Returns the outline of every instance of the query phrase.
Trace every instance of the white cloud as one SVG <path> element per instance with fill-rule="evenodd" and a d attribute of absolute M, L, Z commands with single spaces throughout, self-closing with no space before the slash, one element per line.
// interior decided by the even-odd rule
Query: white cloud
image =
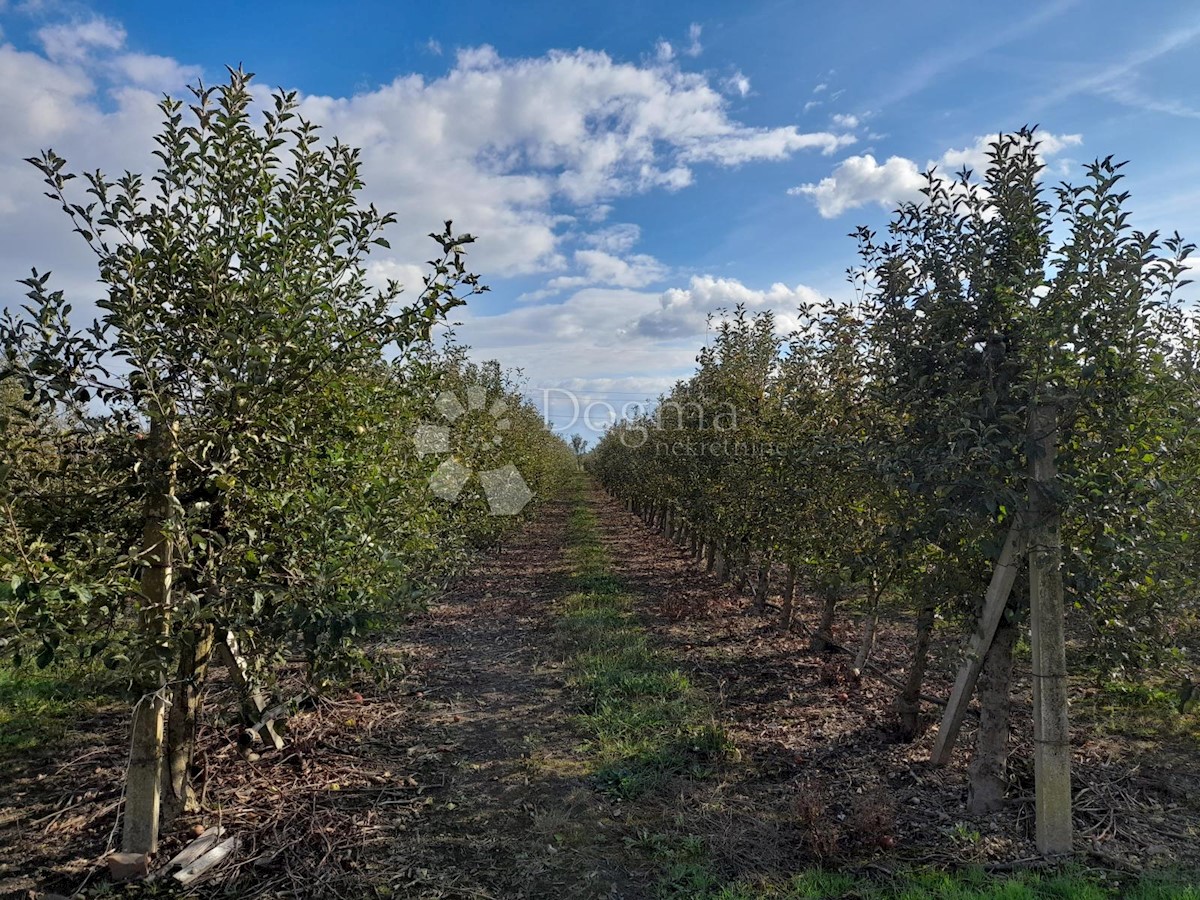
<path fill-rule="evenodd" d="M 723 86 L 728 93 L 735 94 L 740 97 L 745 97 L 749 95 L 751 88 L 751 84 L 748 77 L 738 70 L 726 78 L 723 82 Z"/>
<path fill-rule="evenodd" d="M 629 379 L 636 382 L 656 381 L 664 386 L 693 368 L 696 346 L 666 347 L 659 341 L 628 332 L 628 324 L 655 307 L 659 294 L 627 289 L 590 287 L 578 291 L 559 302 L 526 305 L 489 315 L 487 296 L 461 311 L 455 331 L 481 358 L 495 357 L 519 363 L 534 388 L 569 385 L 577 389 L 596 389 L 614 379 Z"/>
<path fill-rule="evenodd" d="M 980 173 L 987 169 L 989 145 L 997 139 L 996 135 L 978 137 L 974 145 L 965 148 L 948 150 L 936 163 L 940 168 L 955 171 L 967 168 Z M 1038 155 L 1044 160 L 1082 143 L 1081 134 L 1057 135 L 1046 132 L 1037 132 Z"/>
<path fill-rule="evenodd" d="M 823 82 L 818 84 L 813 88 L 812 93 L 814 95 L 819 94 L 825 92 L 828 88 L 828 84 Z"/>
<path fill-rule="evenodd" d="M 0 144 L 7 152 L 5 158 L 10 159 L 33 155 L 39 143 L 58 136 L 70 127 L 80 107 L 94 90 L 92 81 L 77 70 L 60 67 L 37 54 L 18 51 L 10 45 L 0 45 L 0 120 L 6 124 L 0 131 Z M 6 178 L 0 185 L 0 190 L 12 188 Z"/>
<path fill-rule="evenodd" d="M 650 255 L 638 254 L 622 258 L 598 249 L 577 250 L 574 255 L 575 263 L 584 271 L 582 275 L 553 279 L 549 286 L 553 291 L 590 284 L 630 288 L 640 288 L 662 280 L 668 272 L 667 268 Z"/>
<path fill-rule="evenodd" d="M 897 156 L 890 157 L 880 165 L 872 154 L 848 157 L 834 169 L 833 173 L 816 184 L 808 183 L 789 189 L 788 194 L 806 196 L 814 201 L 822 218 L 834 218 L 847 210 L 875 202 L 883 206 L 893 206 L 901 201 L 915 198 L 924 182 L 916 164 L 911 160 Z"/>
<path fill-rule="evenodd" d="M 881 165 L 871 153 L 849 157 L 842 161 L 829 176 L 816 183 L 806 183 L 788 190 L 789 195 L 809 197 L 823 218 L 834 218 L 848 210 L 873 203 L 892 209 L 901 202 L 918 200 L 926 179 L 917 163 L 905 157 L 891 156 Z M 935 166 L 942 170 L 952 172 L 966 167 L 980 172 L 986 168 L 989 143 L 995 140 L 995 136 L 979 137 L 970 147 L 948 150 L 937 160 L 927 162 L 925 169 Z M 1044 160 L 1082 143 L 1081 135 L 1056 135 L 1046 132 L 1038 132 L 1039 156 Z"/>
<path fill-rule="evenodd" d="M 582 265 L 592 280 L 601 284 L 635 288 L 644 286 L 662 280 L 666 273 L 666 267 L 653 257 L 646 254 L 638 254 L 623 259 L 603 251 L 594 249 L 576 251 L 575 260 Z"/>
<path fill-rule="evenodd" d="M 162 92 L 176 92 L 199 79 L 202 74 L 201 67 L 182 65 L 170 57 L 138 53 L 125 53 L 115 58 L 113 65 L 124 79 L 136 86 Z"/>
<path fill-rule="evenodd" d="M 0 46 L 0 158 L 0 306 L 12 305 L 23 290 L 13 282 L 27 276 L 31 267 L 54 271 L 53 288 L 63 289 L 82 312 L 99 294 L 94 259 L 58 207 L 44 197 L 41 176 L 23 159 L 51 147 L 67 159 L 71 171 L 100 169 L 110 174 L 129 170 L 151 172 L 153 165 L 151 136 L 159 120 L 156 94 L 129 84 L 113 88 L 105 99 L 106 109 L 96 103 L 96 84 L 80 65 L 59 65 L 38 54 L 19 51 L 10 45 Z M 82 200 L 82 188 L 76 194 Z"/>
<path fill-rule="evenodd" d="M 683 72 L 672 65 L 641 66 L 617 62 L 604 53 L 580 50 L 527 59 L 503 59 L 490 47 L 460 51 L 455 68 L 444 77 L 427 81 L 417 76 L 402 77 L 378 89 L 348 98 L 308 97 L 303 110 L 346 141 L 364 147 L 364 175 L 375 198 L 426 229 L 431 218 L 451 217 L 457 225 L 480 235 L 476 264 L 497 275 L 554 270 L 565 262 L 559 248 L 560 210 L 580 211 L 620 197 L 659 189 L 679 190 L 693 183 L 697 164 L 735 166 L 757 161 L 782 160 L 807 149 L 831 153 L 854 140 L 851 135 L 801 132 L 795 127 L 747 127 L 730 118 L 724 97 L 705 76 Z M 400 247 L 406 255 L 425 252 L 424 243 Z"/>
<path fill-rule="evenodd" d="M 787 330 L 795 321 L 795 313 L 801 306 L 806 308 L 823 300 L 819 293 L 803 284 L 792 287 L 777 282 L 765 290 L 752 289 L 735 279 L 718 278 L 710 275 L 692 276 L 687 288 L 671 288 L 660 295 L 658 308 L 639 317 L 628 326 L 628 332 L 645 337 L 657 339 L 695 338 L 704 334 L 709 315 L 723 309 L 731 309 L 740 304 L 753 311 L 773 310 L 776 314 L 782 330 Z"/>
<path fill-rule="evenodd" d="M 399 214 L 399 222 L 388 235 L 394 251 L 373 255 L 368 276 L 375 282 L 393 279 L 418 292 L 431 244 L 425 235 L 447 218 L 479 237 L 468 264 L 491 280 L 519 274 L 541 274 L 568 294 L 553 302 L 531 302 L 492 316 L 498 294 L 481 296 L 460 314 L 462 339 L 478 354 L 521 365 L 535 382 L 586 387 L 598 393 L 645 390 L 650 397 L 691 370 L 706 312 L 742 301 L 755 308 L 787 309 L 809 299 L 802 289 L 777 285 L 758 292 L 732 280 L 703 276 L 670 291 L 653 290 L 671 277 L 671 268 L 650 254 L 636 252 L 641 231 L 634 224 L 608 221 L 619 199 L 650 191 L 682 189 L 703 175 L 703 168 L 785 159 L 805 151 L 833 153 L 855 139 L 846 133 L 745 125 L 734 118 L 722 76 L 682 72 L 675 62 L 620 62 L 601 52 L 579 50 L 518 59 L 503 58 L 491 47 L 459 51 L 449 72 L 438 78 L 406 77 L 348 97 L 303 97 L 302 112 L 322 125 L 325 133 L 363 148 L 364 199 Z M 154 171 L 152 136 L 160 125 L 159 90 L 176 90 L 200 71 L 178 60 L 128 50 L 119 24 L 97 20 L 44 27 L 40 53 L 0 43 L 0 229 L 0 303 L 12 306 L 21 292 L 13 283 L 34 265 L 55 270 L 53 285 L 66 291 L 83 312 L 98 294 L 93 261 L 56 206 L 44 199 L 39 175 L 21 159 L 53 146 L 73 169 Z M 699 29 L 687 47 L 699 46 Z"/>
<path fill-rule="evenodd" d="M 859 124 L 859 120 L 857 116 L 848 114 L 833 114 L 832 121 L 834 125 L 841 128 L 852 129 L 857 128 Z"/>
<path fill-rule="evenodd" d="M 724 165 L 736 165 L 759 160 L 781 160 L 789 157 L 799 150 L 816 149 L 826 156 L 857 141 L 853 135 L 826 132 L 802 133 L 793 127 L 747 134 L 729 135 L 726 139 L 694 145 L 683 152 L 682 157 L 686 162 L 714 161 Z"/>
<path fill-rule="evenodd" d="M 583 236 L 583 242 L 589 246 L 606 252 L 615 254 L 628 253 L 640 239 L 641 233 L 640 227 L 632 223 L 617 223 Z"/>
<path fill-rule="evenodd" d="M 687 34 L 687 44 L 681 48 L 664 39 L 659 39 L 655 47 L 655 58 L 661 64 L 669 63 L 680 55 L 695 58 L 702 54 L 703 48 L 700 38 L 702 33 L 702 25 L 695 23 L 690 23 Z"/>
<path fill-rule="evenodd" d="M 47 26 L 37 31 L 37 36 L 48 57 L 55 62 L 70 63 L 82 63 L 96 50 L 119 50 L 124 44 L 126 33 L 120 25 L 99 17 L 88 20 Z"/>

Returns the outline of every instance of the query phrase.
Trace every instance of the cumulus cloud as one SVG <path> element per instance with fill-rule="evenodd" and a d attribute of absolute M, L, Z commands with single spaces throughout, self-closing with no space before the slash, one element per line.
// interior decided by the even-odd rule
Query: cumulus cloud
<path fill-rule="evenodd" d="M 10 44 L 0 44 L 0 159 L 0 304 L 11 305 L 20 291 L 13 281 L 26 276 L 32 266 L 55 271 L 54 287 L 69 291 L 79 307 L 98 295 L 94 261 L 79 238 L 72 233 L 59 208 L 44 198 L 41 177 L 23 160 L 50 146 L 68 159 L 71 169 L 100 169 L 110 173 L 124 170 L 147 171 L 153 167 L 151 136 L 159 118 L 157 94 L 126 81 L 110 90 L 101 109 L 93 76 L 83 65 L 57 63 L 38 53 L 17 50 Z"/>
<path fill-rule="evenodd" d="M 987 156 L 989 145 L 998 138 L 994 135 L 978 137 L 974 145 L 966 148 L 949 150 L 936 162 L 939 167 L 956 171 L 965 168 L 980 172 L 986 170 L 988 162 Z M 1038 154 L 1044 160 L 1057 155 L 1070 148 L 1082 144 L 1082 134 L 1057 135 L 1047 132 L 1037 132 Z"/>
<path fill-rule="evenodd" d="M 346 98 L 308 97 L 303 110 L 347 141 L 364 147 L 364 169 L 371 189 L 406 218 L 442 215 L 481 236 L 477 257 L 488 270 L 502 275 L 548 271 L 567 262 L 559 247 L 560 210 L 593 208 L 619 197 L 655 190 L 679 190 L 693 183 L 698 165 L 736 166 L 758 161 L 781 160 L 808 149 L 830 154 L 854 140 L 852 135 L 802 132 L 793 125 L 770 128 L 745 126 L 729 117 L 725 96 L 704 76 L 661 64 L 646 66 L 617 62 L 603 52 L 579 50 L 523 59 L 503 59 L 490 46 L 460 51 L 455 67 L 443 78 L 402 77 L 376 90 Z"/>
<path fill-rule="evenodd" d="M 895 206 L 898 202 L 917 198 L 923 179 L 915 162 L 899 156 L 890 157 L 880 165 L 871 153 L 847 158 L 836 167 L 831 175 L 816 183 L 806 183 L 788 190 L 789 194 L 809 197 L 815 204 L 822 218 L 833 218 L 850 209 L 874 202 L 886 207 Z"/>
<path fill-rule="evenodd" d="M 857 128 L 859 124 L 859 120 L 857 116 L 848 114 L 833 114 L 832 121 L 834 125 L 840 128 L 852 129 Z"/>
<path fill-rule="evenodd" d="M 639 254 L 622 257 L 597 249 L 577 250 L 573 256 L 575 265 L 580 274 L 553 278 L 547 284 L 546 288 L 523 296 L 523 300 L 538 300 L 560 293 L 565 290 L 591 285 L 631 288 L 640 288 L 662 280 L 669 273 L 667 268 L 651 255 Z"/>
<path fill-rule="evenodd" d="M 753 289 L 736 280 L 703 275 L 692 277 L 686 288 L 671 288 L 660 295 L 658 308 L 635 319 L 627 329 L 631 333 L 649 338 L 670 339 L 693 337 L 703 334 L 710 314 L 742 305 L 753 311 L 771 310 L 777 314 L 781 328 L 786 330 L 795 320 L 795 312 L 802 307 L 810 307 L 824 299 L 814 290 L 804 285 L 792 287 L 777 282 L 764 290 Z"/>
<path fill-rule="evenodd" d="M 52 25 L 41 28 L 37 33 L 37 37 L 48 57 L 56 62 L 75 63 L 84 62 L 94 51 L 115 50 L 124 45 L 126 34 L 124 28 L 99 16 L 87 20 Z"/>
<path fill-rule="evenodd" d="M 495 357 L 519 361 L 533 391 L 549 386 L 596 391 L 618 379 L 627 379 L 632 383 L 656 382 L 665 386 L 693 367 L 696 349 L 692 344 L 671 347 L 642 335 L 629 333 L 628 324 L 654 307 L 660 294 L 632 289 L 589 287 L 577 290 L 562 301 L 526 305 L 500 312 L 489 311 L 487 300 L 464 308 L 456 326 L 456 334 L 482 358 Z"/>
<path fill-rule="evenodd" d="M 837 165 L 831 175 L 815 183 L 807 183 L 789 189 L 789 195 L 807 197 L 815 204 L 822 218 L 834 218 L 849 210 L 873 203 L 891 209 L 901 202 L 918 200 L 925 179 L 921 172 L 935 166 L 946 171 L 956 171 L 965 168 L 981 171 L 987 167 L 988 144 L 995 140 L 995 136 L 983 136 L 966 148 L 947 150 L 939 159 L 927 162 L 923 170 L 914 160 L 894 155 L 880 164 L 872 154 L 850 156 Z M 1046 132 L 1038 132 L 1038 154 L 1044 161 L 1082 143 L 1081 134 L 1057 135 Z"/>
<path fill-rule="evenodd" d="M 576 251 L 575 259 L 585 270 L 588 281 L 601 284 L 633 288 L 645 286 L 661 280 L 666 275 L 667 269 L 654 257 L 644 254 L 633 255 L 623 259 L 598 249 Z"/>

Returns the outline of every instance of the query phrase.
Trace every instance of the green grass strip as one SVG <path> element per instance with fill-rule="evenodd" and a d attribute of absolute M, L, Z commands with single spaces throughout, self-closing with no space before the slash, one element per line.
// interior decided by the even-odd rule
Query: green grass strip
<path fill-rule="evenodd" d="M 590 737 L 587 749 L 592 757 L 594 777 L 601 788 L 626 800 L 657 790 L 679 776 L 698 778 L 710 775 L 731 748 L 703 698 L 692 688 L 687 677 L 651 646 L 633 611 L 634 596 L 612 572 L 610 559 L 600 540 L 595 517 L 583 500 L 581 481 L 572 493 L 568 531 L 571 590 L 558 605 L 557 636 L 568 665 L 568 683 L 575 691 L 583 710 L 578 720 Z"/>
<path fill-rule="evenodd" d="M 696 838 L 643 834 L 633 842 L 636 849 L 663 866 L 656 894 L 664 900 L 813 900 L 829 898 L 855 898 L 859 900 L 1200 900 L 1200 889 L 1192 876 L 1178 870 L 1138 875 L 1098 872 L 1068 865 L 1060 870 L 1022 872 L 1006 875 L 991 875 L 981 869 L 937 870 L 898 869 L 891 877 L 870 877 L 815 868 L 786 877 L 726 881 L 715 872 L 702 841 Z"/>

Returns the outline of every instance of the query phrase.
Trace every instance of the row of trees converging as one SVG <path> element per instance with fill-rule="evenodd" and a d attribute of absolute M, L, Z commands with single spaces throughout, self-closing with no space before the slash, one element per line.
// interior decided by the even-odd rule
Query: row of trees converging
<path fill-rule="evenodd" d="M 156 153 L 162 164 L 151 179 L 84 174 L 82 191 L 53 151 L 31 161 L 97 260 L 105 293 L 95 325 L 79 331 L 64 296 L 36 271 L 26 282 L 29 302 L 0 319 L 0 644 L 15 661 L 95 660 L 126 676 L 135 709 L 124 823 L 125 850 L 151 852 L 157 841 L 160 797 L 173 813 L 194 807 L 190 778 L 205 675 L 214 651 L 224 655 L 243 691 L 250 726 L 268 727 L 264 687 L 275 662 L 300 655 L 315 689 L 362 660 L 354 638 L 392 613 L 412 607 L 509 526 L 529 494 L 540 494 L 574 458 L 497 364 L 472 365 L 459 348 L 434 346 L 430 329 L 482 287 L 463 261 L 470 239 L 446 226 L 420 291 L 403 295 L 400 284 L 370 285 L 365 260 L 395 218 L 357 201 L 362 184 L 357 150 L 320 137 L 295 111 L 295 95 L 278 93 L 266 110 L 254 110 L 249 75 L 238 70 L 218 88 L 196 88 L 190 105 L 167 99 Z M 522 481 L 497 487 L 521 495 L 499 510 L 472 471 Z"/>
<path fill-rule="evenodd" d="M 648 413 L 610 428 L 591 455 L 589 465 L 609 491 L 689 544 L 711 569 L 753 590 L 756 607 L 766 611 L 772 570 L 787 574 L 780 592 L 784 624 L 790 626 L 797 585 L 822 599 L 823 613 L 811 629 L 817 648 L 829 642 L 838 604 L 853 597 L 865 614 L 856 667 L 867 664 L 880 605 L 906 614 L 912 623 L 912 658 L 895 703 L 900 729 L 913 737 L 935 619 L 975 623 L 989 577 L 1014 524 L 1031 515 L 1030 448 L 1047 435 L 1029 433 L 1037 409 L 1057 415 L 1057 482 L 1038 502 L 1062 519 L 1064 589 L 1078 648 L 1071 661 L 1106 673 L 1188 661 L 1181 643 L 1200 613 L 1200 416 L 1200 336 L 1195 309 L 1180 297 L 1192 247 L 1181 239 L 1132 229 L 1119 166 L 1108 159 L 1089 165 L 1082 185 L 1047 186 L 1032 129 L 997 138 L 983 173 L 927 174 L 922 200 L 898 208 L 885 234 L 857 231 L 861 264 L 851 272 L 855 300 L 800 310 L 800 325 L 783 334 L 774 315 L 738 309 L 722 318 L 691 379 L 679 383 Z M 982 810 L 1001 801 L 1013 646 L 1027 608 L 1012 602 L 989 648 L 981 694 L 983 721 L 972 766 L 972 804 Z"/>

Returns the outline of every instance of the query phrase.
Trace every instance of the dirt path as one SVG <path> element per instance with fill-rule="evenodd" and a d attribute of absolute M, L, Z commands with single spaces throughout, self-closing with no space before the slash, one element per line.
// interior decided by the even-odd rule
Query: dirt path
<path fill-rule="evenodd" d="M 423 675 L 416 687 L 422 702 L 404 733 L 394 735 L 402 745 L 450 748 L 426 774 L 442 781 L 425 792 L 431 810 L 396 846 L 407 879 L 395 885 L 395 896 L 516 898 L 643 897 L 643 880 L 622 866 L 623 845 L 622 811 L 589 786 L 578 745 L 582 737 L 571 721 L 572 707 L 552 645 L 552 604 L 565 591 L 564 526 L 570 504 L 558 502 L 546 506 L 539 519 L 497 556 L 486 561 L 447 598 L 414 624 L 402 649 L 418 657 Z M 373 862 L 382 872 L 390 861 Z"/>

